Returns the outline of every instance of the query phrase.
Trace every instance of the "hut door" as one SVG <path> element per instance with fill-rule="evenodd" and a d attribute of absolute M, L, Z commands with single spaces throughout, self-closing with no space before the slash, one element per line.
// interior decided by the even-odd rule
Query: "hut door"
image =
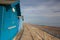
<path fill-rule="evenodd" d="M 8 9 L 6 9 L 5 22 L 5 28 L 7 28 L 7 30 L 6 34 L 8 34 L 8 38 L 9 36 L 8 40 L 12 40 L 14 37 L 14 35 L 15 37 L 18 31 L 18 20 L 17 15 L 15 9 L 15 7 L 13 7 L 10 5 L 7 6 Z"/>

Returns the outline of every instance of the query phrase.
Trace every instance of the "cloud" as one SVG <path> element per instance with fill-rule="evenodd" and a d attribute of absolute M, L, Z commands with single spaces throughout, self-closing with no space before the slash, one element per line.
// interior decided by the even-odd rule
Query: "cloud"
<path fill-rule="evenodd" d="M 29 16 L 45 16 L 49 17 L 52 16 L 50 17 L 56 16 L 60 16 L 59 7 L 60 9 L 60 7 L 54 6 L 54 8 L 52 7 L 47 7 L 43 5 L 35 7 L 30 7 L 23 9 L 22 13 L 24 14 L 22 15 Z M 59 11 L 54 11 L 57 10 Z M 53 9 L 52 10 L 52 8 L 53 8 Z"/>
<path fill-rule="evenodd" d="M 58 25 L 56 24 L 60 23 L 60 0 L 23 0 L 25 1 L 21 0 L 22 1 L 21 4 L 21 12 L 23 16 L 24 14 L 25 22 L 26 22 L 39 24 L 43 23 L 43 24 L 47 23 L 45 24 L 52 23 L 57 23 L 54 25 Z"/>

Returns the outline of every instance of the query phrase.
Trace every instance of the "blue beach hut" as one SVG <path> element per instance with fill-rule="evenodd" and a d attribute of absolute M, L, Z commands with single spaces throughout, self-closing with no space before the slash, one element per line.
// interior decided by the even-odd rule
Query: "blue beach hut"
<path fill-rule="evenodd" d="M 9 0 L 11 1 L 7 0 L 9 1 L 0 1 L 0 40 L 13 40 L 13 38 L 17 35 L 18 31 L 19 29 L 20 31 L 19 27 L 20 29 L 19 25 L 21 25 L 19 23 L 21 19 L 19 17 L 21 16 L 20 7 L 20 1 L 14 0 Z"/>

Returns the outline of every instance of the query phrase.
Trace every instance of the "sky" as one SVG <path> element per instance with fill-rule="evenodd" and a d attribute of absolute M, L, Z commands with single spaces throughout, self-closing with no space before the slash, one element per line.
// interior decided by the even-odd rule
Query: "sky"
<path fill-rule="evenodd" d="M 42 25 L 55 26 L 60 26 L 60 0 L 20 0 L 21 10 L 21 12 L 24 17 L 24 22 L 33 24 Z"/>

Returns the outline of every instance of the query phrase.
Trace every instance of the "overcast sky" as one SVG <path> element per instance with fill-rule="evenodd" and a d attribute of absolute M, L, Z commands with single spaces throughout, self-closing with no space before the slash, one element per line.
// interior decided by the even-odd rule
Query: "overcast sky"
<path fill-rule="evenodd" d="M 43 25 L 58 26 L 60 26 L 60 0 L 21 0 L 21 12 L 25 19 L 25 22 L 34 24 Z"/>

